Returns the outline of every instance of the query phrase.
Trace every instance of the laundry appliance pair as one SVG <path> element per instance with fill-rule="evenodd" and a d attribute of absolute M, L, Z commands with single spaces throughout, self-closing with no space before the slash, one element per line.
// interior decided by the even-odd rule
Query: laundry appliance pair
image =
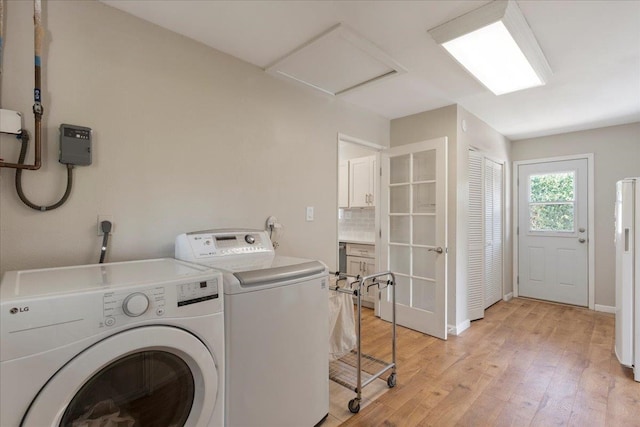
<path fill-rule="evenodd" d="M 328 415 L 328 270 L 322 262 L 276 255 L 267 232 L 252 230 L 209 230 L 182 234 L 176 238 L 176 259 L 161 259 L 7 272 L 0 285 L 0 426 L 79 426 L 113 422 L 125 427 L 189 427 L 314 426 Z"/>

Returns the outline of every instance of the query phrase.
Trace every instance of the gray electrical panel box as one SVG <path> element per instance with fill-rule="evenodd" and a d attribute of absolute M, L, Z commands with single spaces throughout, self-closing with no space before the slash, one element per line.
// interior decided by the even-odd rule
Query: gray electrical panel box
<path fill-rule="evenodd" d="M 91 128 L 66 124 L 61 124 L 59 129 L 60 131 L 60 140 L 59 163 L 83 166 L 92 164 L 92 132 Z"/>

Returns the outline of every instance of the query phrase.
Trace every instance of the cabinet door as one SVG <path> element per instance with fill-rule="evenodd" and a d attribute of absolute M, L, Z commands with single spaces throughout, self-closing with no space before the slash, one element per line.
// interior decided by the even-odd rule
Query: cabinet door
<path fill-rule="evenodd" d="M 359 275 L 363 277 L 375 273 L 375 259 L 355 256 L 347 256 L 347 274 L 354 275 Z M 373 302 L 377 295 L 378 287 L 372 287 L 369 289 L 363 289 L 363 300 Z M 371 283 L 369 280 L 367 284 Z"/>
<path fill-rule="evenodd" d="M 339 162 L 338 171 L 338 206 L 343 208 L 349 207 L 349 163 L 346 159 Z"/>
<path fill-rule="evenodd" d="M 366 276 L 376 273 L 375 266 L 375 259 L 368 258 L 363 259 L 364 265 L 364 270 L 363 275 Z M 363 296 L 367 301 L 373 302 L 376 300 L 379 287 L 374 286 L 365 291 L 366 292 Z"/>
<path fill-rule="evenodd" d="M 363 260 L 367 260 L 364 258 L 351 256 L 347 256 L 347 274 L 355 276 L 359 275 L 363 276 Z"/>
<path fill-rule="evenodd" d="M 375 160 L 375 156 L 369 156 L 355 159 L 349 160 L 349 207 L 369 207 L 373 206 L 373 188 Z"/>
<path fill-rule="evenodd" d="M 363 275 L 367 276 L 375 273 L 375 260 L 371 258 L 365 258 L 364 260 L 363 258 L 364 266 L 364 270 Z"/>

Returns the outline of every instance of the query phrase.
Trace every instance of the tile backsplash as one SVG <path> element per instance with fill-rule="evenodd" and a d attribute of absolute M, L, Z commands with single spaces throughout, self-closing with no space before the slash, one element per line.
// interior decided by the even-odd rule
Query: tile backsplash
<path fill-rule="evenodd" d="M 346 209 L 339 209 L 338 222 L 338 230 L 339 240 L 349 240 L 375 242 L 375 209 Z"/>

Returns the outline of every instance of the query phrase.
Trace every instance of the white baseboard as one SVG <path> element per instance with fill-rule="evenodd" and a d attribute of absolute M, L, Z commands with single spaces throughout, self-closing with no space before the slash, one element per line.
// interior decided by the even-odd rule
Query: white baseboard
<path fill-rule="evenodd" d="M 464 331 L 470 327 L 470 320 L 467 319 L 456 326 L 452 325 L 448 325 L 448 334 L 455 335 L 459 335 Z"/>
<path fill-rule="evenodd" d="M 503 300 L 506 301 L 510 301 L 513 297 L 513 292 L 511 292 L 509 293 L 505 295 L 504 294 Z"/>
<path fill-rule="evenodd" d="M 594 306 L 595 311 L 596 311 L 615 314 L 615 306 L 607 306 L 603 305 L 595 304 L 595 308 Z"/>

